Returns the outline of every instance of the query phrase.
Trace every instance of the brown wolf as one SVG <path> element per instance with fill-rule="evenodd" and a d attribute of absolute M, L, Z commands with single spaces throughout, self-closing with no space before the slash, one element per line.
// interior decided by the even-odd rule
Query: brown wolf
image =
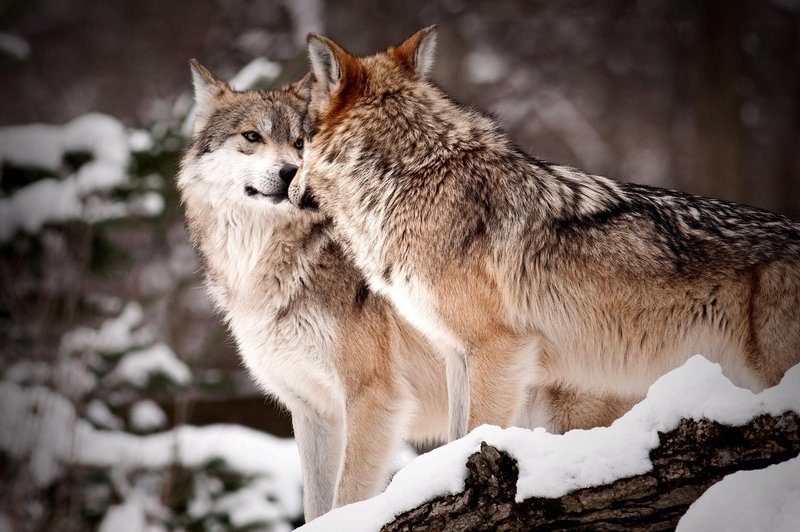
<path fill-rule="evenodd" d="M 188 229 L 204 263 L 210 291 L 236 338 L 244 363 L 260 386 L 290 409 L 303 469 L 305 519 L 310 520 L 333 507 L 370 497 L 383 487 L 391 454 L 402 438 L 438 442 L 447 438 L 447 396 L 443 364 L 417 332 L 398 316 L 389 303 L 369 290 L 362 276 L 331 236 L 329 222 L 320 215 L 300 211 L 288 204 L 287 189 L 301 159 L 303 136 L 301 127 L 307 99 L 307 79 L 281 91 L 235 92 L 196 62 L 192 63 L 197 108 L 192 143 L 183 159 L 177 182 L 186 215 Z M 629 402 L 613 397 L 584 397 L 567 403 L 559 399 L 566 391 L 556 388 L 526 399 L 527 406 L 515 422 L 523 426 L 545 425 L 555 432 L 610 423 L 627 409 Z"/>
<path fill-rule="evenodd" d="M 787 369 L 800 361 L 800 226 L 784 217 L 758 209 L 656 188 L 622 183 L 537 159 L 521 151 L 491 118 L 456 103 L 427 79 L 435 46 L 435 27 L 419 31 L 400 45 L 367 57 L 355 57 L 327 38 L 309 35 L 309 56 L 315 77 L 309 109 L 309 133 L 302 168 L 289 190 L 296 206 L 317 206 L 330 217 L 372 288 L 386 296 L 446 356 L 452 438 L 486 421 L 508 425 L 526 401 L 526 390 L 555 385 L 586 393 L 641 397 L 656 378 L 698 352 L 719 363 L 735 383 L 756 390 L 776 384 Z"/>

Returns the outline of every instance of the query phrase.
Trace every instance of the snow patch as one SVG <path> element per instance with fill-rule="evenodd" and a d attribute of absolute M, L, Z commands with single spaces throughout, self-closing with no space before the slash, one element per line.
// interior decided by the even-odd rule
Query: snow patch
<path fill-rule="evenodd" d="M 74 440 L 74 426 L 78 423 L 72 403 L 67 399 L 43 387 L 24 388 L 9 382 L 0 382 L 0 425 L 0 451 L 4 451 L 14 459 L 27 462 L 34 484 L 38 487 L 46 487 L 59 477 L 61 470 L 61 463 L 68 459 L 72 451 Z"/>
<path fill-rule="evenodd" d="M 126 131 L 120 122 L 112 117 L 97 113 L 90 113 L 79 117 L 62 126 L 35 124 L 4 127 L 0 128 L 0 159 L 5 162 L 56 172 L 61 168 L 65 153 L 86 151 L 92 154 L 93 160 L 82 166 L 74 177 L 83 191 L 95 188 L 109 188 L 124 182 L 125 172 L 130 156 Z"/>
<path fill-rule="evenodd" d="M 84 205 L 82 218 L 91 223 L 124 218 L 129 216 L 152 217 L 160 215 L 164 211 L 165 204 L 162 194 L 152 191 L 132 195 L 125 201 L 109 201 L 94 197 L 87 198 Z"/>
<path fill-rule="evenodd" d="M 712 530 L 724 530 L 730 532 L 795 532 L 800 524 L 800 457 L 759 470 L 751 471 L 740 471 L 727 476 L 709 489 L 691 505 L 687 512 L 680 520 L 676 532 L 702 532 Z"/>
<path fill-rule="evenodd" d="M 132 352 L 124 356 L 112 373 L 108 377 L 110 382 L 124 382 L 139 387 L 146 386 L 154 375 L 162 375 L 178 385 L 187 385 L 191 380 L 191 372 L 188 366 L 178 358 L 172 349 L 165 344 L 160 343 L 151 347 Z"/>
<path fill-rule="evenodd" d="M 94 352 L 102 354 L 109 354 L 120 353 L 136 347 L 139 347 L 152 341 L 153 334 L 149 329 L 140 327 L 144 314 L 141 304 L 135 301 L 129 301 L 118 316 L 104 321 L 98 329 L 83 327 L 78 328 L 66 334 L 62 339 L 60 351 L 64 354 L 83 352 Z"/>
<path fill-rule="evenodd" d="M 33 167 L 55 173 L 62 169 L 64 158 L 67 153 L 89 152 L 93 159 L 84 164 L 74 173 L 62 179 L 48 178 L 39 180 L 15 192 L 10 198 L 0 198 L 0 241 L 6 241 L 20 230 L 35 234 L 47 223 L 82 218 L 84 213 L 84 198 L 95 192 L 109 190 L 128 181 L 127 170 L 130 158 L 127 134 L 121 123 L 110 116 L 93 113 L 79 117 L 63 126 L 36 124 L 0 128 L 0 161 L 26 167 Z"/>
<path fill-rule="evenodd" d="M 131 129 L 128 134 L 128 144 L 132 152 L 144 152 L 151 151 L 155 145 L 155 141 L 152 134 L 148 131 L 144 129 Z"/>
<path fill-rule="evenodd" d="M 307 35 L 311 33 L 324 34 L 324 3 L 320 0 L 284 0 L 284 4 L 289 11 L 293 22 L 293 26 L 294 40 L 296 45 L 301 48 L 305 48 Z"/>
<path fill-rule="evenodd" d="M 88 404 L 85 411 L 85 417 L 95 425 L 99 427 L 115 430 L 120 430 L 124 428 L 124 424 L 119 417 L 115 416 L 105 403 L 99 400 L 95 399 Z"/>
<path fill-rule="evenodd" d="M 129 470 L 138 469 L 162 469 L 174 463 L 189 468 L 201 467 L 220 460 L 232 471 L 249 476 L 263 476 L 264 480 L 248 495 L 239 495 L 245 499 L 253 501 L 252 494 L 257 492 L 262 499 L 264 508 L 269 502 L 272 515 L 291 517 L 299 514 L 302 506 L 299 456 L 293 440 L 284 440 L 237 425 L 211 425 L 202 427 L 182 426 L 167 432 L 146 436 L 136 436 L 119 432 L 95 431 L 80 434 L 81 445 L 77 447 L 73 462 L 89 466 L 102 467 L 115 467 Z M 249 511 L 230 501 L 225 505 L 225 511 Z M 261 516 L 265 515 L 262 507 Z"/>
<path fill-rule="evenodd" d="M 274 491 L 275 487 L 273 481 L 269 479 L 259 479 L 232 493 L 223 496 L 212 505 L 213 513 L 223 513 L 228 515 L 231 523 L 236 529 L 243 528 L 261 523 L 267 523 L 279 520 L 286 515 L 289 508 L 284 507 L 283 501 L 274 500 Z"/>
<path fill-rule="evenodd" d="M 517 501 L 535 497 L 559 497 L 577 489 L 604 484 L 618 479 L 646 473 L 652 468 L 648 452 L 659 444 L 658 432 L 669 432 L 677 427 L 681 419 L 711 419 L 726 425 L 741 425 L 760 414 L 779 415 L 790 410 L 800 412 L 800 364 L 788 372 L 779 385 L 757 394 L 735 386 L 722 375 L 721 368 L 698 355 L 690 359 L 681 367 L 665 375 L 650 387 L 646 398 L 609 427 L 571 431 L 563 435 L 548 434 L 544 429 L 501 428 L 487 425 L 479 427 L 463 438 L 421 456 L 397 473 L 384 493 L 374 498 L 332 511 L 300 529 L 305 531 L 328 530 L 375 531 L 399 514 L 438 496 L 462 492 L 467 474 L 465 466 L 468 457 L 479 450 L 482 441 L 514 456 L 518 463 Z"/>
<path fill-rule="evenodd" d="M 141 532 L 145 531 L 147 522 L 144 505 L 138 497 L 133 496 L 126 499 L 124 503 L 110 507 L 102 521 L 99 527 L 99 532 Z"/>
<path fill-rule="evenodd" d="M 470 53 L 465 59 L 465 64 L 467 75 L 471 82 L 478 84 L 485 84 L 495 82 L 502 78 L 506 74 L 507 68 L 503 59 L 492 51 L 486 48 L 482 48 Z"/>
<path fill-rule="evenodd" d="M 230 80 L 229 84 L 233 89 L 241 91 L 252 89 L 257 85 L 263 83 L 269 83 L 278 77 L 281 71 L 281 65 L 261 57 L 254 59 L 244 67 Z"/>
<path fill-rule="evenodd" d="M 174 465 L 190 468 L 201 468 L 213 463 L 221 463 L 227 470 L 252 479 L 254 487 L 243 487 L 232 496 L 223 496 L 216 503 L 220 512 L 243 522 L 268 516 L 287 521 L 302 513 L 302 503 L 299 457 L 295 443 L 237 425 L 183 426 L 164 432 L 146 436 L 138 436 L 123 432 L 94 429 L 87 421 L 78 418 L 71 401 L 43 387 L 25 387 L 9 382 L 0 382 L 0 427 L 0 451 L 27 465 L 36 487 L 44 488 L 61 478 L 64 465 L 78 465 L 88 467 L 109 468 L 117 475 L 136 470 L 162 471 Z M 128 502 L 111 510 L 104 523 L 119 524 L 125 514 L 133 520 L 134 509 L 146 507 L 141 501 L 131 503 L 130 499 L 144 496 L 133 490 L 126 498 Z M 108 526 L 107 530 L 127 530 Z"/>
<path fill-rule="evenodd" d="M 130 413 L 130 425 L 132 429 L 138 432 L 149 432 L 164 427 L 167 422 L 167 416 L 158 404 L 154 401 L 147 399 L 136 402 L 131 408 Z"/>
<path fill-rule="evenodd" d="M 53 377 L 55 388 L 58 392 L 74 400 L 80 399 L 88 394 L 97 385 L 97 379 L 92 371 L 90 371 L 82 361 L 70 358 L 61 358 L 56 364 L 53 370 Z"/>
<path fill-rule="evenodd" d="M 40 361 L 20 360 L 9 367 L 5 372 L 3 378 L 5 380 L 20 384 L 44 384 L 49 381 L 52 371 L 50 364 Z"/>

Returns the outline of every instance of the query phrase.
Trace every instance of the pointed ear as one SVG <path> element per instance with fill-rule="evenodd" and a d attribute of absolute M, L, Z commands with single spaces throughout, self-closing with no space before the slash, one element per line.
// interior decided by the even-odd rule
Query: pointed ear
<path fill-rule="evenodd" d="M 311 88 L 315 78 L 312 72 L 310 71 L 305 74 L 303 78 L 287 86 L 285 89 L 293 93 L 302 100 L 307 100 L 310 98 Z"/>
<path fill-rule="evenodd" d="M 401 60 L 411 67 L 418 76 L 426 80 L 434 62 L 437 37 L 437 27 L 433 25 L 428 27 L 424 28 L 408 38 L 396 48 Z"/>
<path fill-rule="evenodd" d="M 192 59 L 190 62 L 194 89 L 195 103 L 195 117 L 194 121 L 193 132 L 196 133 L 203 129 L 211 116 L 219 107 L 221 102 L 226 95 L 233 91 L 227 83 L 217 78 L 196 60 Z"/>
<path fill-rule="evenodd" d="M 312 72 L 316 82 L 315 87 L 319 89 L 319 95 L 328 98 L 340 88 L 346 65 L 354 57 L 330 39 L 311 33 L 307 36 L 309 58 Z"/>

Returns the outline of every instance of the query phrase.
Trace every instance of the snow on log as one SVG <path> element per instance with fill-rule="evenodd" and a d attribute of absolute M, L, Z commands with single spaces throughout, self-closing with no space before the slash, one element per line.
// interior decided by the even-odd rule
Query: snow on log
<path fill-rule="evenodd" d="M 381 529 L 386 532 L 491 530 L 502 531 L 532 530 L 641 531 L 674 530 L 682 515 L 703 492 L 726 475 L 735 471 L 757 469 L 796 457 L 800 451 L 800 425 L 797 413 L 791 412 L 778 416 L 760 415 L 745 426 L 731 427 L 707 420 L 683 420 L 675 430 L 661 436 L 661 444 L 650 453 L 653 469 L 645 474 L 618 480 L 607 485 L 580 489 L 558 498 L 533 497 L 519 503 L 515 501 L 518 472 L 516 461 L 508 454 L 486 444 L 468 459 L 466 489 L 458 494 L 437 498 L 401 515 Z"/>
<path fill-rule="evenodd" d="M 649 390 L 647 398 L 611 426 L 556 435 L 540 430 L 481 426 L 466 437 L 421 456 L 397 474 L 385 492 L 375 498 L 329 512 L 301 529 L 305 532 L 319 530 L 377 531 L 426 530 L 591 530 L 674 530 L 683 513 L 708 487 L 734 471 L 758 469 L 796 457 L 800 452 L 800 364 L 787 373 L 780 385 L 757 394 L 736 387 L 721 374 L 720 368 L 698 355 L 657 381 Z M 687 524 L 683 531 L 695 530 Z"/>

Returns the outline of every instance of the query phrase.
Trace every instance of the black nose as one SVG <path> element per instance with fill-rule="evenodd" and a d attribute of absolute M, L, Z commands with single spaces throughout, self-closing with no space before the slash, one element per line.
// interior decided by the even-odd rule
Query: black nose
<path fill-rule="evenodd" d="M 296 173 L 299 168 L 295 165 L 287 164 L 282 167 L 279 171 L 279 176 L 286 185 L 290 184 Z"/>

